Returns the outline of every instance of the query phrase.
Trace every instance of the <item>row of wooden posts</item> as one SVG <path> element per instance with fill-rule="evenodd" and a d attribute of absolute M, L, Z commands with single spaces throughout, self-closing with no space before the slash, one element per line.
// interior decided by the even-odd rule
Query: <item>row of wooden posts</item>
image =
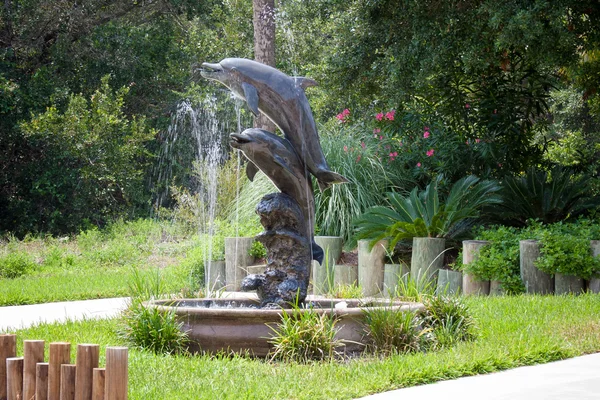
<path fill-rule="evenodd" d="M 23 356 L 17 358 L 17 336 L 10 334 L 0 335 L 0 400 L 126 400 L 128 387 L 128 349 L 124 347 L 106 347 L 106 368 L 99 368 L 99 344 L 77 344 L 76 363 L 71 365 L 71 344 L 62 342 L 49 343 L 49 361 L 44 363 L 45 347 L 45 340 L 23 340 Z"/>
<path fill-rule="evenodd" d="M 437 280 L 438 289 L 449 288 L 450 293 L 459 291 L 465 294 L 501 294 L 502 290 L 498 281 L 482 281 L 461 272 L 442 269 L 445 249 L 445 238 L 414 238 L 411 265 L 393 264 L 385 264 L 387 253 L 385 240 L 372 247 L 368 240 L 358 241 L 358 266 L 336 264 L 342 252 L 342 237 L 328 236 L 316 236 L 314 241 L 323 248 L 327 257 L 322 267 L 314 261 L 311 280 L 314 295 L 324 295 L 339 285 L 358 284 L 362 289 L 364 296 L 393 293 L 400 278 L 404 276 L 421 277 L 425 275 L 432 280 Z M 249 237 L 225 238 L 225 260 L 209 262 L 207 273 L 207 285 L 213 290 L 223 288 L 230 290 L 238 290 L 242 280 L 247 274 L 264 272 L 265 265 L 252 265 L 254 260 L 248 253 L 254 239 Z M 555 279 L 535 268 L 534 261 L 539 255 L 540 245 L 538 241 L 522 241 L 521 274 L 528 293 L 552 293 L 556 284 L 557 292 L 577 292 L 583 290 L 585 284 L 582 279 L 558 274 Z M 463 242 L 463 264 L 468 264 L 476 258 L 480 249 L 489 242 L 484 241 L 470 240 Z M 600 241 L 592 241 L 591 248 L 594 255 L 600 255 Z M 590 291 L 600 291 L 600 280 L 592 280 Z"/>

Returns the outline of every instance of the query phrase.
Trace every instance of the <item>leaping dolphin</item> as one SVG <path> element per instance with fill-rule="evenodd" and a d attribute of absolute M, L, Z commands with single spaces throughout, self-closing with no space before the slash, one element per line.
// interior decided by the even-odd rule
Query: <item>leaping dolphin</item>
<path fill-rule="evenodd" d="M 239 58 L 227 58 L 216 64 L 208 63 L 202 63 L 201 75 L 205 78 L 215 80 L 225 85 L 237 96 L 245 100 L 253 113 L 257 116 L 262 112 L 279 127 L 311 174 L 315 176 L 320 187 L 323 191 L 332 184 L 348 182 L 346 178 L 330 170 L 325 159 L 320 143 L 316 126 L 309 103 L 304 92 L 304 88 L 318 84 L 313 80 L 301 77 L 291 77 L 274 68 L 255 61 Z M 249 178 L 254 175 L 250 173 Z"/>
<path fill-rule="evenodd" d="M 251 128 L 239 133 L 231 133 L 231 146 L 242 151 L 249 160 L 248 167 L 254 166 L 261 170 L 281 192 L 290 196 L 297 202 L 302 210 L 306 227 L 305 235 L 312 244 L 313 259 L 323 263 L 323 249 L 314 242 L 314 195 L 312 185 L 304 170 L 304 165 L 299 159 L 291 144 L 285 139 L 267 131 L 256 128 Z"/>

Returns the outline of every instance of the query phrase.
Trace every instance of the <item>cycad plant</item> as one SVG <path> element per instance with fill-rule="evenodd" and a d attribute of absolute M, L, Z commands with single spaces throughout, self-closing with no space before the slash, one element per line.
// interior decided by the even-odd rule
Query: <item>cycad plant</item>
<path fill-rule="evenodd" d="M 389 240 L 389 248 L 393 250 L 399 241 L 411 239 L 415 237 L 437 237 L 451 239 L 459 237 L 467 231 L 480 216 L 480 209 L 486 205 L 498 204 L 502 201 L 498 195 L 499 186 L 495 181 L 481 180 L 475 176 L 471 175 L 461 179 L 453 184 L 447 196 L 440 193 L 440 187 L 443 177 L 439 176 L 422 191 L 417 188 L 413 189 L 407 197 L 394 192 L 387 193 L 388 206 L 375 206 L 370 208 L 361 216 L 355 220 L 357 239 L 370 239 L 372 244 L 383 239 Z"/>
<path fill-rule="evenodd" d="M 558 222 L 581 215 L 585 212 L 597 208 L 600 204 L 600 197 L 595 197 L 590 191 L 590 176 L 582 174 L 577 174 L 572 169 L 556 166 L 548 171 L 538 170 L 534 168 L 530 168 L 525 175 L 517 177 L 507 177 L 502 184 L 501 195 L 505 200 L 500 208 L 501 212 L 500 217 L 502 222 L 517 226 L 526 226 L 528 220 L 535 219 L 545 224 Z"/>

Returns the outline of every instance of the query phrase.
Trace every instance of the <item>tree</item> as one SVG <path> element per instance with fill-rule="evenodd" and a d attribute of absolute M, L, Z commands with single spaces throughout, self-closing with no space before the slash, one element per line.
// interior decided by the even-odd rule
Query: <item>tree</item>
<path fill-rule="evenodd" d="M 253 16 L 254 38 L 254 52 L 255 60 L 264 64 L 275 67 L 275 9 L 274 0 L 253 0 Z M 275 126 L 273 122 L 268 119 L 262 112 L 255 120 L 254 126 L 271 132 L 275 132 Z"/>

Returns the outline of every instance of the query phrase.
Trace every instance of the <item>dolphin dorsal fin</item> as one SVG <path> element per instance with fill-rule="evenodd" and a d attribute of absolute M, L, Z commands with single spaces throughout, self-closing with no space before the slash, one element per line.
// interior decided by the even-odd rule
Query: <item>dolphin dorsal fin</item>
<path fill-rule="evenodd" d="M 249 180 L 252 182 L 256 174 L 259 170 L 257 166 L 252 162 L 249 159 L 246 168 L 246 174 Z"/>
<path fill-rule="evenodd" d="M 259 112 L 258 107 L 259 99 L 257 89 L 252 85 L 248 83 L 244 82 L 242 86 L 244 92 L 244 96 L 249 107 L 255 116 L 259 116 Z"/>
<path fill-rule="evenodd" d="M 309 87 L 318 86 L 318 83 L 314 80 L 310 78 L 302 77 L 293 77 L 291 78 L 295 80 L 296 86 L 300 87 L 303 89 L 305 89 Z"/>

